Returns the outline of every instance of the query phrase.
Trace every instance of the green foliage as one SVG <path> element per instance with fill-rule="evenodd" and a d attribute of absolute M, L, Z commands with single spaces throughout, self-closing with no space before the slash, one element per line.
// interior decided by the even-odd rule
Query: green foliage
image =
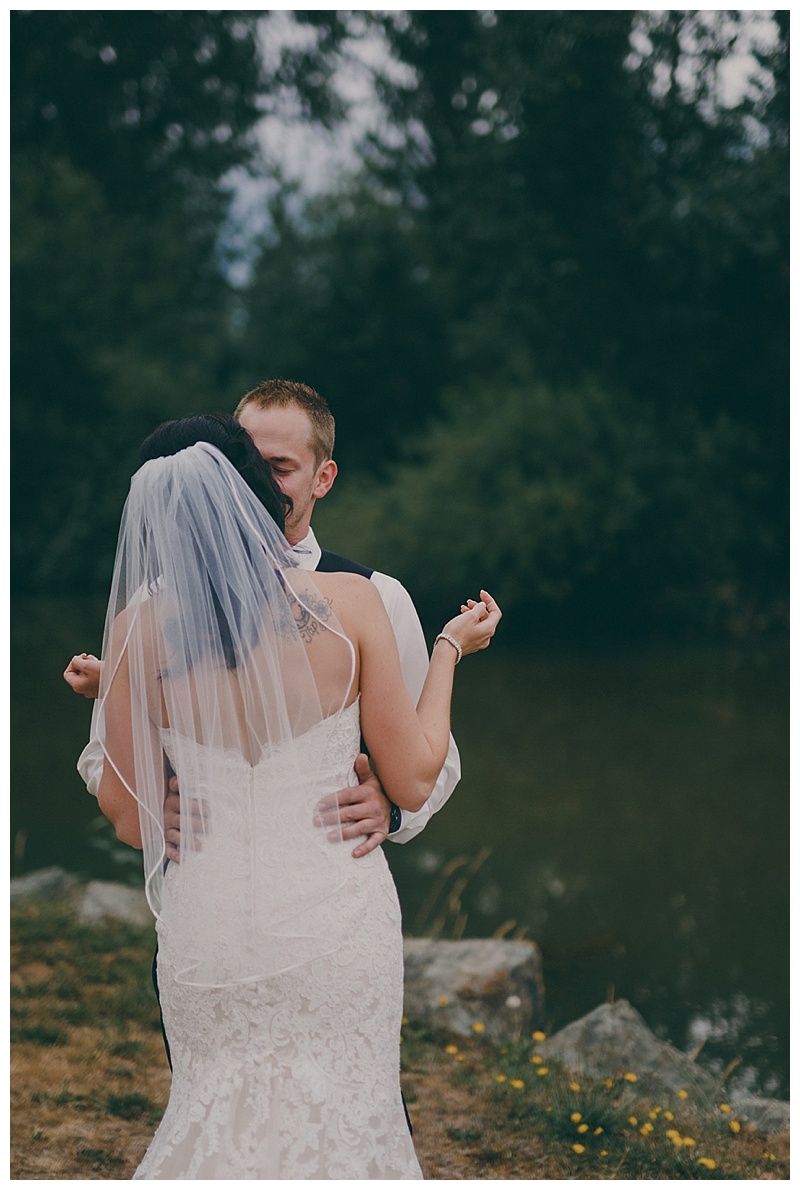
<path fill-rule="evenodd" d="M 446 609 L 440 593 L 475 593 L 484 584 L 519 620 L 546 606 L 559 605 L 597 626 L 611 614 L 618 622 L 719 615 L 740 573 L 745 550 L 752 566 L 767 566 L 781 547 L 777 535 L 766 537 L 741 495 L 742 486 L 766 486 L 765 464 L 749 434 L 722 416 L 708 428 L 689 412 L 665 419 L 653 403 L 639 403 L 591 384 L 556 390 L 530 378 L 448 392 L 443 417 L 385 484 L 351 484 L 325 512 L 325 534 L 333 544 L 401 577 L 425 606 L 441 615 Z"/>
<path fill-rule="evenodd" d="M 217 233 L 218 207 L 223 200 L 214 183 L 229 170 L 250 160 L 250 132 L 259 115 L 257 98 L 260 81 L 254 15 L 204 12 L 112 11 L 22 11 L 12 13 L 12 140 L 18 150 L 68 156 L 78 169 L 96 175 L 113 210 L 147 217 L 176 202 L 188 204 L 195 218 L 184 226 L 183 234 L 213 243 Z"/>
<path fill-rule="evenodd" d="M 243 365 L 252 377 L 275 375 L 299 376 L 325 394 L 337 418 L 337 459 L 357 470 L 381 474 L 405 438 L 428 422 L 447 377 L 446 326 L 435 284 L 427 267 L 419 230 L 403 208 L 377 201 L 370 189 L 356 186 L 352 190 L 307 204 L 300 227 L 289 215 L 289 194 L 279 194 L 272 206 L 272 229 L 264 240 L 245 299 L 249 317 L 241 348 Z"/>
<path fill-rule="evenodd" d="M 785 418 L 788 228 L 787 151 L 784 122 L 763 94 L 725 110 L 713 101 L 718 63 L 730 50 L 732 37 L 712 25 L 704 28 L 696 13 L 511 11 L 494 14 L 417 12 L 404 28 L 388 23 L 395 47 L 417 72 L 418 86 L 395 94 L 395 117 L 421 121 L 430 143 L 425 164 L 413 171 L 413 183 L 424 198 L 435 268 L 446 280 L 454 360 L 487 378 L 522 344 L 532 351 L 546 380 L 572 381 L 586 371 L 613 385 L 652 399 L 763 421 Z M 695 92 L 680 87 L 675 75 L 693 35 L 701 44 L 693 63 Z M 407 152 L 388 153 L 383 173 L 408 190 Z M 651 52 L 632 53 L 631 28 L 650 39 Z M 786 46 L 780 43 L 767 64 L 779 78 Z M 726 13 L 737 29 L 746 14 Z"/>

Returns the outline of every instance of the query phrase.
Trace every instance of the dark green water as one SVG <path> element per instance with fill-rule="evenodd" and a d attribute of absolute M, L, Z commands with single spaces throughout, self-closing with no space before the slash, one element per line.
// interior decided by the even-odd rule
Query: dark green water
<path fill-rule="evenodd" d="M 447 806 L 411 845 L 385 847 L 400 890 L 407 930 L 412 930 L 445 863 L 492 849 L 449 912 L 445 900 L 466 868 L 458 865 L 426 919 L 445 917 L 445 937 L 459 912 L 466 913 L 465 935 L 488 935 L 511 920 L 543 947 L 550 1028 L 558 1027 L 613 995 L 628 998 L 657 1032 L 687 1050 L 705 1040 L 699 1061 L 719 1071 L 737 1057 L 743 1061 L 730 1080 L 788 1096 L 788 660 L 785 642 L 644 647 L 541 655 L 499 650 L 468 659 L 458 670 L 453 727 L 462 752 L 464 779 Z M 98 652 L 102 610 L 96 603 L 29 599 L 13 608 L 12 827 L 21 871 L 52 863 L 108 876 L 110 862 L 90 846 L 87 828 L 97 812 L 73 768 L 88 731 L 90 705 L 72 694 L 59 676 L 70 655 L 81 648 Z"/>

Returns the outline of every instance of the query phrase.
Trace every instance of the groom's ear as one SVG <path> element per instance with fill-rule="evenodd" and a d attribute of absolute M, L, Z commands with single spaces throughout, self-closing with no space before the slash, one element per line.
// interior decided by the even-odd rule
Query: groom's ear
<path fill-rule="evenodd" d="M 329 491 L 338 473 L 338 467 L 334 460 L 329 459 L 319 469 L 314 489 L 312 494 L 317 499 L 323 498 Z"/>

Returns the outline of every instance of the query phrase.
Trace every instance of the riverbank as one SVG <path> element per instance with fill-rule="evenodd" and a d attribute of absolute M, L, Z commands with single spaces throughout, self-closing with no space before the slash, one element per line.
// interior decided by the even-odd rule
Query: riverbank
<path fill-rule="evenodd" d="M 415 1144 L 427 1179 L 555 1179 L 692 1178 L 787 1179 L 789 1146 L 787 1135 L 766 1137 L 716 1104 L 678 1090 L 667 1099 L 636 1098 L 636 1082 L 626 1078 L 580 1082 L 539 1052 L 547 1043 L 530 1037 L 506 1044 L 488 1043 L 480 1029 L 466 1040 L 408 1020 L 403 1027 L 403 1085 L 414 1127 Z M 125 1180 L 131 1176 L 164 1110 L 170 1083 L 151 986 L 152 928 L 80 926 L 64 904 L 33 904 L 15 910 L 12 920 L 12 1179 Z"/>

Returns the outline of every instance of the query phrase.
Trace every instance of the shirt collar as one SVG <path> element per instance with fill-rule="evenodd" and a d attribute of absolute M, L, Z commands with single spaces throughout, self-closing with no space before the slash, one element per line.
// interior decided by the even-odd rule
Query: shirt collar
<path fill-rule="evenodd" d="M 296 560 L 299 569 L 312 571 L 316 569 L 321 559 L 321 549 L 313 531 L 310 527 L 307 535 L 299 542 L 291 548 L 291 552 Z"/>

